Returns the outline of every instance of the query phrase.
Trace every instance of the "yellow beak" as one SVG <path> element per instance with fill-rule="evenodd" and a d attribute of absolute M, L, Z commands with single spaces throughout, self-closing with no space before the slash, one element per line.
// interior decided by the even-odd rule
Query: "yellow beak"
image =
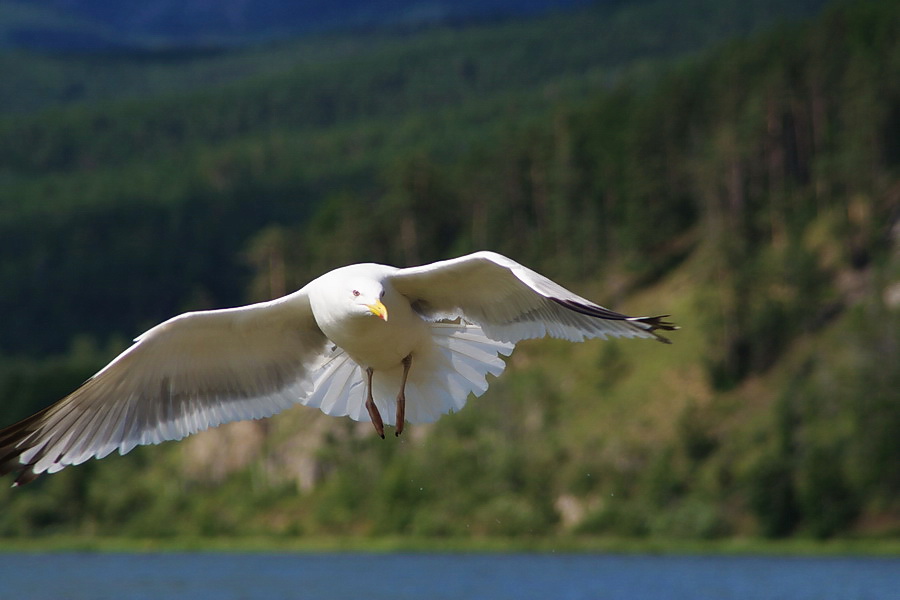
<path fill-rule="evenodd" d="M 388 312 L 386 307 L 379 299 L 375 303 L 367 305 L 367 306 L 372 313 L 380 318 L 385 321 L 389 320 L 388 319 Z"/>

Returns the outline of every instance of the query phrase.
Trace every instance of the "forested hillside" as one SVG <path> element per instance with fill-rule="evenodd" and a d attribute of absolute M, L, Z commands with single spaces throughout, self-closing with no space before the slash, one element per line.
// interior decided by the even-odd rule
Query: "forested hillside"
<path fill-rule="evenodd" d="M 503 252 L 610 306 L 632 313 L 670 313 L 682 327 L 672 347 L 631 341 L 567 344 L 543 340 L 522 345 L 486 396 L 431 427 L 413 427 L 402 440 L 381 441 L 363 427 L 300 408 L 265 422 L 226 427 L 188 440 L 72 468 L 22 489 L 0 491 L 0 532 L 10 536 L 63 532 L 154 536 L 184 534 L 527 536 L 562 534 L 689 537 L 764 536 L 895 536 L 900 534 L 900 141 L 900 9 L 894 1 L 838 3 L 808 23 L 787 26 L 649 69 L 631 62 L 616 77 L 592 64 L 541 53 L 465 53 L 465 33 L 436 32 L 349 63 L 313 65 L 315 86 L 281 75 L 211 93 L 53 112 L 1 124 L 0 257 L 4 284 L 0 309 L 11 316 L 0 329 L 2 414 L 7 422 L 64 395 L 131 335 L 179 310 L 275 296 L 334 266 L 362 259 L 412 265 L 484 247 Z"/>
<path fill-rule="evenodd" d="M 139 0 L 121 0 L 111 3 L 105 0 L 47 0 L 37 3 L 26 0 L 6 0 L 0 10 L 0 41 L 30 48 L 83 51 L 153 47 L 206 47 L 216 44 L 233 46 L 315 32 L 397 28 L 416 28 L 448 22 L 466 23 L 474 20 L 538 14 L 585 3 L 589 0 L 456 0 L 449 2 L 422 0 L 344 0 L 340 2 L 310 1 L 299 3 L 288 0 L 220 0 L 213 2 L 202 0 L 158 0 L 150 3 Z M 619 3 L 619 0 L 598 0 L 597 4 Z"/>
<path fill-rule="evenodd" d="M 61 28 L 30 3 L 0 3 L 0 111 L 27 113 L 54 106 L 80 105 L 125 98 L 147 99 L 176 92 L 187 93 L 273 77 L 271 94 L 278 96 L 287 89 L 314 89 L 322 84 L 341 95 L 353 94 L 359 103 L 371 76 L 387 85 L 371 90 L 381 95 L 395 95 L 422 78 L 422 69 L 437 72 L 426 80 L 433 100 L 457 88 L 483 97 L 486 85 L 517 89 L 523 80 L 551 85 L 547 91 L 533 85 L 526 94 L 535 98 L 548 92 L 559 94 L 557 78 L 575 73 L 578 86 L 598 87 L 634 61 L 646 62 L 699 50 L 719 40 L 746 35 L 779 22 L 811 16 L 820 10 L 827 0 L 800 0 L 789 3 L 772 0 L 735 1 L 686 0 L 676 5 L 660 0 L 600 1 L 576 11 L 558 11 L 539 19 L 493 20 L 482 24 L 448 21 L 439 26 L 385 29 L 367 28 L 361 31 L 314 35 L 256 46 L 207 43 L 197 45 L 139 44 L 107 52 L 55 53 L 11 48 L 4 50 L 4 31 L 21 27 Z M 302 95 L 294 101 L 299 113 L 305 112 Z M 69 35 L 76 38 L 84 33 L 77 29 Z M 336 75 L 343 87 L 333 88 Z M 366 75 L 360 83 L 352 83 L 361 74 Z"/>
<path fill-rule="evenodd" d="M 310 209 L 346 195 L 373 200 L 383 198 L 407 165 L 424 160 L 438 165 L 459 163 L 483 148 L 499 147 L 511 132 L 553 119 L 554 106 L 575 105 L 615 80 L 617 70 L 694 50 L 722 36 L 771 20 L 777 13 L 757 14 L 741 2 L 711 22 L 698 11 L 594 9 L 529 21 L 461 29 L 441 28 L 410 36 L 348 36 L 311 41 L 242 58 L 212 57 L 196 65 L 177 60 L 167 68 L 132 65 L 150 100 L 79 106 L 26 117 L 16 115 L 0 121 L 0 162 L 4 186 L 0 201 L 0 269 L 7 283 L 0 291 L 0 311 L 17 313 L 18 319 L 0 331 L 0 353 L 63 352 L 76 334 L 89 334 L 104 343 L 112 336 L 127 336 L 184 309 L 243 302 L 249 272 L 242 253 L 253 234 L 268 223 L 295 224 L 309 217 Z M 176 89 L 187 79 L 202 83 L 230 65 L 244 77 L 239 83 L 192 93 L 165 94 L 155 79 L 176 72 Z M 96 60 L 99 72 L 87 80 L 117 89 L 128 62 L 124 57 L 117 62 Z M 147 243 L 163 237 L 171 242 L 149 254 Z M 31 311 L 18 310 L 22 295 L 32 298 Z M 252 77 L 250 64 L 261 64 L 261 73 Z M 193 249 L 189 261 L 182 258 L 185 246 Z M 28 92 L 16 86 L 16 98 Z M 628 34 L 638 28 L 645 37 Z"/>

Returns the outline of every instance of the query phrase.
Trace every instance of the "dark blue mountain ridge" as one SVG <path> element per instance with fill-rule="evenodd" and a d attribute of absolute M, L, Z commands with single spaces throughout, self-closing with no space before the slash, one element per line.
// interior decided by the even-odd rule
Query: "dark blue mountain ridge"
<path fill-rule="evenodd" d="M 590 0 L 345 0 L 337 2 L 325 0 L 120 0 L 113 2 L 106 0 L 7 0 L 5 9 L 0 11 L 0 26 L 6 29 L 6 44 L 31 49 L 70 50 L 101 50 L 119 47 L 188 46 L 218 44 L 236 44 L 304 34 L 357 29 L 412 27 L 450 22 L 533 15 L 590 3 Z M 10 6 L 24 9 L 26 4 L 29 18 L 10 22 Z M 604 4 L 618 4 L 626 0 L 600 0 Z"/>

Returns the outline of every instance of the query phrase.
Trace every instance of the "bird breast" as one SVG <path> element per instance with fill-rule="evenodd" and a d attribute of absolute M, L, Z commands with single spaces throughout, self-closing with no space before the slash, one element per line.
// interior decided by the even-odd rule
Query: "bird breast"
<path fill-rule="evenodd" d="M 428 330 L 426 322 L 412 309 L 407 299 L 391 288 L 386 288 L 382 301 L 387 308 L 388 317 L 386 321 L 372 314 L 361 315 L 357 313 L 339 318 L 317 319 L 320 327 L 327 337 L 361 365 L 376 370 L 386 370 L 399 366 L 404 358 L 426 343 L 428 338 Z"/>

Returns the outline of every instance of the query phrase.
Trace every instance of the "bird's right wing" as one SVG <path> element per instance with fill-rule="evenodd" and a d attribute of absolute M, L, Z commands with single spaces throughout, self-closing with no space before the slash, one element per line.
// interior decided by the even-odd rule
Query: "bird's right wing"
<path fill-rule="evenodd" d="M 42 472 L 54 472 L 94 457 L 101 458 L 117 449 L 122 455 L 138 445 L 177 439 L 225 422 L 269 416 L 299 402 L 313 390 L 312 376 L 326 353 L 329 343 L 316 324 L 304 289 L 283 298 L 239 308 L 188 313 L 175 317 L 147 331 L 129 348 L 70 395 L 38 413 L 0 431 L 0 474 L 18 472 L 16 483 L 26 483 Z"/>

